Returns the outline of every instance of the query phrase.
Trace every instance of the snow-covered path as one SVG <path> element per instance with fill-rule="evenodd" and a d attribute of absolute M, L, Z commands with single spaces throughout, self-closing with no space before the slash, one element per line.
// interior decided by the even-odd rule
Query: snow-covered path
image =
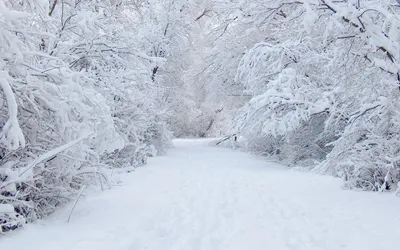
<path fill-rule="evenodd" d="M 277 164 L 271 163 L 257 157 L 227 149 L 215 148 L 206 146 L 205 141 L 177 140 L 175 148 L 170 151 L 167 156 L 152 159 L 149 165 L 123 177 L 123 185 L 104 192 L 95 193 L 79 201 L 69 225 L 65 222 L 72 205 L 67 206 L 46 220 L 9 235 L 0 238 L 0 249 L 25 250 L 162 250 L 232 250 L 261 249 L 265 250 L 306 249 L 325 250 L 336 249 L 361 250 L 396 249 L 400 244 L 400 199 L 388 194 L 380 194 L 340 190 L 340 181 L 329 177 L 291 171 Z"/>

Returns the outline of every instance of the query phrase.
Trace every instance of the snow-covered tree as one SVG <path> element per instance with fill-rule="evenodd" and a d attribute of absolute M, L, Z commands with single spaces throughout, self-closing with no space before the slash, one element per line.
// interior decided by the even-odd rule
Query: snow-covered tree
<path fill-rule="evenodd" d="M 153 69 L 167 64 L 170 58 L 150 52 L 157 40 L 152 30 L 159 26 L 156 22 L 148 27 L 142 12 L 149 8 L 139 1 L 57 0 L 38 0 L 6 1 L 0 0 L 0 81 L 3 95 L 0 100 L 3 107 L 0 112 L 1 121 L 0 141 L 1 145 L 0 160 L 0 204 L 12 205 L 18 217 L 5 217 L 0 213 L 0 226 L 2 230 L 14 229 L 24 221 L 31 221 L 49 214 L 59 206 L 73 198 L 83 186 L 91 183 L 110 184 L 109 175 L 115 167 L 131 168 L 145 163 L 148 157 L 164 152 L 170 141 L 168 109 L 161 108 L 165 102 L 162 98 L 166 92 L 168 82 L 157 82 Z M 172 39 L 173 35 L 164 40 Z"/>
<path fill-rule="evenodd" d="M 333 174 L 344 178 L 347 186 L 372 190 L 382 190 L 391 189 L 399 180 L 399 161 L 395 156 L 400 149 L 397 143 L 398 133 L 394 132 L 398 126 L 399 115 L 397 105 L 399 98 L 399 5 L 396 1 L 345 1 L 306 0 L 302 1 L 219 1 L 219 12 L 230 25 L 222 24 L 217 27 L 227 27 L 223 35 L 228 42 L 218 45 L 217 51 L 226 46 L 231 49 L 236 48 L 239 40 L 230 34 L 245 34 L 247 41 L 256 38 L 256 42 L 239 50 L 233 57 L 240 57 L 234 82 L 243 88 L 243 94 L 252 97 L 240 110 L 239 114 L 233 122 L 237 128 L 232 132 L 241 134 L 243 146 L 253 151 L 273 156 L 290 164 L 298 165 L 315 166 L 315 171 Z M 216 89 L 222 86 L 221 82 L 211 82 L 209 89 Z M 213 56 L 223 60 L 227 54 L 220 55 L 212 51 Z M 226 69 L 222 63 L 219 72 L 233 69 L 230 64 Z"/>

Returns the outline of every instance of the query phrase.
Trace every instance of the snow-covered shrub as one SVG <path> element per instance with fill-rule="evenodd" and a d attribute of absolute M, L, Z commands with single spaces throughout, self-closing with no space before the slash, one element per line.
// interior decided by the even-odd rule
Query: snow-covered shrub
<path fill-rule="evenodd" d="M 302 56 L 310 52 L 300 44 L 288 42 L 282 44 L 272 45 L 263 43 L 255 45 L 243 58 L 239 65 L 237 78 L 245 87 L 245 92 L 254 96 L 242 109 L 241 115 L 238 120 L 238 130 L 245 139 L 246 147 L 255 152 L 276 156 L 280 160 L 290 164 L 298 164 L 302 161 L 321 159 L 327 154 L 321 146 L 317 144 L 317 139 L 324 130 L 324 122 L 327 118 L 326 114 L 330 101 L 328 96 L 322 91 L 320 82 L 314 80 L 303 71 L 305 64 L 312 66 L 310 60 L 302 60 Z"/>
<path fill-rule="evenodd" d="M 25 220 L 19 214 L 14 211 L 14 207 L 8 204 L 0 204 L 0 233 L 5 232 L 12 230 L 14 230 L 22 226 L 25 222 Z"/>
<path fill-rule="evenodd" d="M 7 3 L 7 6 L 1 1 L 1 17 L 6 25 L 1 27 L 1 80 L 6 99 L 2 99 L 5 109 L 1 110 L 2 121 L 4 125 L 1 136 L 2 143 L 0 177 L 0 203 L 11 204 L 19 215 L 31 221 L 49 214 L 57 207 L 69 200 L 81 186 L 99 178 L 106 179 L 102 165 L 99 161 L 99 155 L 108 150 L 114 150 L 110 146 L 119 136 L 115 130 L 109 107 L 105 103 L 103 96 L 95 90 L 89 79 L 79 72 L 75 72 L 54 53 L 55 46 L 48 48 L 49 41 L 55 38 L 47 24 L 52 22 L 45 22 L 48 14 L 45 1 L 23 2 L 19 4 Z M 15 21 L 11 18 L 24 18 Z M 17 129 L 18 123 L 22 133 Z"/>
<path fill-rule="evenodd" d="M 316 170 L 320 172 L 330 172 L 344 179 L 346 187 L 377 191 L 390 190 L 396 189 L 396 186 L 400 179 L 399 156 L 400 149 L 399 136 L 400 113 L 398 111 L 399 105 L 397 101 L 400 97 L 400 93 L 396 86 L 390 86 L 391 82 L 386 79 L 375 79 L 373 90 L 366 93 L 360 93 L 366 99 L 359 98 L 360 103 L 356 111 L 347 116 L 348 121 L 341 137 L 337 140 L 331 143 L 334 147 L 332 151 Z"/>

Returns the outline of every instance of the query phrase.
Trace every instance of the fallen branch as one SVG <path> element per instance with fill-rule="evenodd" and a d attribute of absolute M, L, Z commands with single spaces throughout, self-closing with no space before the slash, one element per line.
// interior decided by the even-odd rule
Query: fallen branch
<path fill-rule="evenodd" d="M 236 134 L 231 134 L 233 135 L 229 135 L 221 139 L 221 140 L 216 143 L 216 145 L 218 145 L 232 138 L 232 137 L 236 137 Z"/>

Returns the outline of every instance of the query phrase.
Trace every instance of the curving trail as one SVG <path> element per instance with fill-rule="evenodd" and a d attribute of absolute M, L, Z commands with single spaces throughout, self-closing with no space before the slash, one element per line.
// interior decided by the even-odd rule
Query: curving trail
<path fill-rule="evenodd" d="M 206 140 L 175 140 L 175 147 L 166 156 L 152 159 L 148 165 L 131 174 L 122 176 L 124 185 L 102 192 L 95 193 L 79 201 L 70 223 L 65 224 L 71 205 L 67 206 L 46 220 L 9 235 L 0 237 L 0 249 L 25 250 L 222 250 L 307 250 L 336 250 L 340 249 L 359 250 L 396 249 L 400 244 L 400 199 L 390 194 L 381 194 L 341 190 L 339 180 L 329 177 L 293 171 L 279 165 L 251 155 L 227 149 L 209 147 Z"/>

